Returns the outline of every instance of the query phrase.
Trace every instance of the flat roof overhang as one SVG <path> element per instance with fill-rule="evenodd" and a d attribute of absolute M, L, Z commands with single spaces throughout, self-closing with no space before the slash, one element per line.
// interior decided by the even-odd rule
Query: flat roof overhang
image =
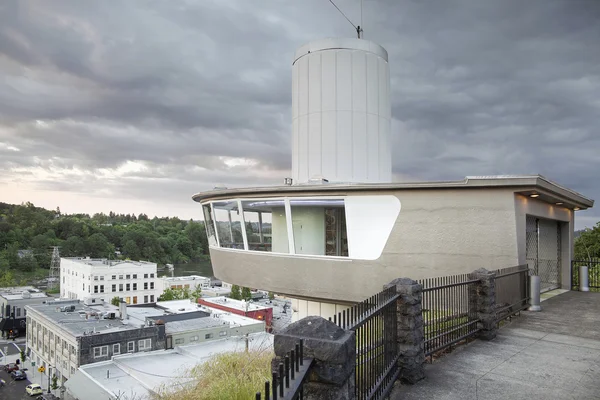
<path fill-rule="evenodd" d="M 245 197 L 294 196 L 305 196 L 318 194 L 329 195 L 352 192 L 357 192 L 417 190 L 472 189 L 514 188 L 515 192 L 524 196 L 534 197 L 542 201 L 577 210 L 583 210 L 593 207 L 594 201 L 572 190 L 562 186 L 540 175 L 508 176 L 469 176 L 460 181 L 418 182 L 396 183 L 342 183 L 300 184 L 296 185 L 230 189 L 226 188 L 220 188 L 196 194 L 192 197 L 194 201 L 199 202 Z"/>

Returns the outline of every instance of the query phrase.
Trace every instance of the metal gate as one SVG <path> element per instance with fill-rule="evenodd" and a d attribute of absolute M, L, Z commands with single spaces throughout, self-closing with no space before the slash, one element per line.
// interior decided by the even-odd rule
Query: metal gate
<path fill-rule="evenodd" d="M 541 280 L 541 290 L 542 292 L 558 288 L 560 287 L 561 244 L 560 225 L 558 221 L 538 218 L 534 216 L 527 216 L 526 225 L 526 259 L 531 274 L 540 276 Z"/>

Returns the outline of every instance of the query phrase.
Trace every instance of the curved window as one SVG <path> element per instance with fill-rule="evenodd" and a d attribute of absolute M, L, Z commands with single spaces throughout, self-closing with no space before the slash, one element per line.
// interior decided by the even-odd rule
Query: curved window
<path fill-rule="evenodd" d="M 282 253 L 289 253 L 289 244 L 286 213 L 286 206 L 284 199 L 258 199 L 256 200 L 241 201 L 248 243 L 248 250 L 273 252 Z"/>
<path fill-rule="evenodd" d="M 397 197 L 390 195 L 377 195 L 375 196 L 361 196 L 251 199 L 233 199 L 203 204 L 207 234 L 211 246 L 241 250 L 317 256 L 346 257 L 356 259 L 373 260 L 379 258 L 400 212 L 400 202 Z"/>

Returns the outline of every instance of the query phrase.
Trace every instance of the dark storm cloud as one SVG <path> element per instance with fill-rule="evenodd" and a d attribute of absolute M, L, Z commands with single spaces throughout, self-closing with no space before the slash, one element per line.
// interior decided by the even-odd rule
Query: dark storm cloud
<path fill-rule="evenodd" d="M 79 192 L 82 184 L 93 183 L 98 193 L 114 192 L 125 197 L 155 195 L 157 184 L 164 188 L 164 201 L 178 196 L 187 202 L 191 193 L 221 184 L 232 186 L 280 182 L 290 168 L 291 104 L 291 60 L 296 47 L 310 40 L 330 36 L 353 36 L 352 28 L 326 0 L 294 2 L 271 0 L 204 1 L 34 2 L 10 0 L 0 3 L 0 168 L 3 182 L 27 179 L 27 172 L 44 177 L 30 182 L 42 189 Z M 600 2 L 581 0 L 478 1 L 474 0 L 432 1 L 364 1 L 364 35 L 388 49 L 392 84 L 394 173 L 403 179 L 460 179 L 467 175 L 540 173 L 591 197 L 600 198 L 595 171 L 600 167 L 598 121 L 600 113 Z M 337 1 L 353 21 L 360 21 L 359 0 Z M 122 167 L 132 160 L 144 166 L 132 170 Z M 589 221 L 600 213 L 588 212 Z"/>

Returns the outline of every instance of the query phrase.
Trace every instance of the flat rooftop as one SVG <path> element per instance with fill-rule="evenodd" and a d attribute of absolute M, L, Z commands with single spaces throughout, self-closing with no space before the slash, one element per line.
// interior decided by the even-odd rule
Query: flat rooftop
<path fill-rule="evenodd" d="M 463 180 L 453 181 L 412 182 L 392 183 L 349 183 L 331 182 L 319 184 L 296 184 L 289 186 L 277 186 L 233 189 L 221 188 L 199 193 L 192 196 L 194 201 L 201 202 L 208 200 L 226 199 L 244 196 L 274 196 L 307 195 L 313 193 L 328 193 L 403 190 L 438 189 L 471 189 L 494 188 L 514 188 L 516 192 L 526 195 L 539 192 L 538 200 L 546 201 L 552 203 L 563 202 L 566 207 L 584 209 L 593 207 L 594 201 L 576 192 L 550 180 L 541 175 L 501 175 L 497 176 L 467 176 Z"/>
<path fill-rule="evenodd" d="M 259 303 L 248 302 L 241 300 L 237 300 L 225 297 L 220 296 L 216 297 L 202 298 L 201 300 L 208 303 L 225 306 L 230 308 L 239 310 L 244 311 L 248 311 L 267 310 L 273 307 L 257 304 Z"/>
<path fill-rule="evenodd" d="M 95 334 L 101 334 L 127 330 L 138 329 L 141 327 L 141 323 L 131 321 L 131 323 L 124 323 L 120 318 L 110 319 L 102 319 L 101 314 L 111 312 L 118 312 L 118 307 L 112 305 L 108 303 L 97 305 L 88 306 L 76 300 L 62 300 L 60 301 L 50 301 L 45 304 L 27 305 L 28 315 L 35 313 L 52 324 L 56 325 L 67 331 L 76 337 L 84 336 L 95 330 Z M 76 309 L 72 312 L 66 312 L 60 311 L 60 307 L 74 305 Z"/>
<path fill-rule="evenodd" d="M 169 277 L 163 277 L 162 279 L 169 281 L 181 281 L 200 280 L 211 280 L 211 278 L 195 275 L 189 275 L 189 276 Z"/>
<path fill-rule="evenodd" d="M 193 303 L 189 300 L 172 300 L 174 301 L 159 302 L 156 307 L 127 307 L 127 312 L 130 319 L 135 324 L 140 325 L 145 323 L 147 319 L 155 321 L 162 320 L 165 324 L 167 332 L 175 332 L 227 325 L 230 327 L 251 325 L 258 324 L 264 324 L 264 322 L 229 312 L 206 306 Z"/>
<path fill-rule="evenodd" d="M 77 397 L 91 400 L 104 399 L 110 396 L 124 395 L 133 398 L 132 393 L 138 398 L 150 398 L 162 388 L 175 389 L 192 381 L 188 373 L 192 368 L 205 362 L 215 354 L 227 352 L 245 351 L 245 339 L 241 337 L 230 337 L 228 338 L 179 347 L 172 350 L 161 350 L 142 353 L 137 353 L 115 356 L 112 360 L 81 366 L 75 375 L 68 380 L 66 385 L 71 394 Z M 273 335 L 263 332 L 250 334 L 248 338 L 248 346 L 251 351 L 273 351 Z"/>
<path fill-rule="evenodd" d="M 21 287 L 0 288 L 0 296 L 8 300 L 14 300 L 36 298 L 48 298 L 47 294 L 31 286 L 24 286 Z"/>
<path fill-rule="evenodd" d="M 114 267 L 118 266 L 121 267 L 129 265 L 132 266 L 156 266 L 158 264 L 147 261 L 118 260 L 109 260 L 106 258 L 98 258 L 76 257 L 63 257 L 60 259 L 63 259 L 82 264 L 83 265 L 97 266 L 110 267 Z"/>

